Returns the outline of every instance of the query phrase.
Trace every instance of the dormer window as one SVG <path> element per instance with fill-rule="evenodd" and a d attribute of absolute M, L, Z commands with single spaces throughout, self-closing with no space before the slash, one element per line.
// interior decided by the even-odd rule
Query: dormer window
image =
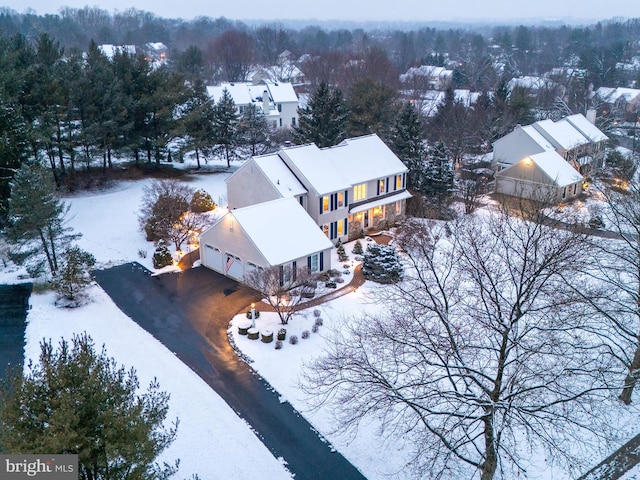
<path fill-rule="evenodd" d="M 396 175 L 395 177 L 395 181 L 396 185 L 395 186 L 395 190 L 397 190 L 402 189 L 403 185 L 403 175 Z"/>

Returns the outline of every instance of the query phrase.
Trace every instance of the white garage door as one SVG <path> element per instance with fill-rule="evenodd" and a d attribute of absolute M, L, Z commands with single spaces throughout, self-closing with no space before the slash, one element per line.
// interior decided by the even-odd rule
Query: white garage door
<path fill-rule="evenodd" d="M 238 280 L 242 280 L 243 276 L 243 265 L 241 259 L 233 254 L 227 253 L 225 256 L 225 274 L 229 276 Z"/>
<path fill-rule="evenodd" d="M 219 249 L 208 244 L 205 244 L 205 252 L 204 265 L 219 272 L 223 272 L 222 254 Z"/>

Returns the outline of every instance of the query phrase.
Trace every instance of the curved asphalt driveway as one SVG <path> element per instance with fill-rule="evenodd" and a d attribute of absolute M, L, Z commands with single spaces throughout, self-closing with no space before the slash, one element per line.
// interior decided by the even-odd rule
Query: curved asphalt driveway
<path fill-rule="evenodd" d="M 243 418 L 248 422 L 266 446 L 276 458 L 283 457 L 297 480 L 365 480 L 364 476 L 340 454 L 332 450 L 329 444 L 318 435 L 310 424 L 288 403 L 280 403 L 277 393 L 244 362 L 240 360 L 229 344 L 226 331 L 229 319 L 250 303 L 259 299 L 257 293 L 232 280 L 202 267 L 187 270 L 178 274 L 167 274 L 153 277 L 140 264 L 132 263 L 94 272 L 95 279 L 117 304 L 119 308 L 166 346 L 201 377 Z"/>

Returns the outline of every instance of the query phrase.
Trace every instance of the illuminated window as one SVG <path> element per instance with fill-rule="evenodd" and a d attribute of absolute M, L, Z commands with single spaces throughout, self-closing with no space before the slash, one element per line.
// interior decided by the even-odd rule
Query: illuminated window
<path fill-rule="evenodd" d="M 353 201 L 357 201 L 366 199 L 366 183 L 361 183 L 363 184 L 355 185 L 354 188 L 354 197 Z"/>
<path fill-rule="evenodd" d="M 378 194 L 382 194 L 386 192 L 386 187 L 385 189 L 386 181 L 385 179 L 381 179 L 380 181 L 379 179 Z"/>
<path fill-rule="evenodd" d="M 337 235 L 340 236 L 344 235 L 344 220 L 343 222 L 342 220 L 337 222 Z"/>
<path fill-rule="evenodd" d="M 324 224 L 322 227 L 323 232 L 328 238 L 329 236 L 329 226 L 328 224 Z"/>
<path fill-rule="evenodd" d="M 400 214 L 402 210 L 402 202 L 400 201 L 396 201 L 395 204 L 395 212 L 396 214 Z"/>
<path fill-rule="evenodd" d="M 345 196 L 343 192 L 339 192 L 338 194 L 337 192 L 337 208 L 343 208 L 345 205 L 345 201 L 344 203 L 345 197 Z"/>
<path fill-rule="evenodd" d="M 323 196 L 322 199 L 322 209 L 321 213 L 323 213 L 329 211 L 330 207 L 330 197 L 328 196 Z"/>
<path fill-rule="evenodd" d="M 402 175 L 396 175 L 396 184 L 395 189 L 397 190 L 402 188 Z"/>

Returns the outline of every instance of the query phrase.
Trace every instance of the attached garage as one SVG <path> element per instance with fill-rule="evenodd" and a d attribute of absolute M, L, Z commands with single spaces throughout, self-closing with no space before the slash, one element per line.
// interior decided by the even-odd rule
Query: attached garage
<path fill-rule="evenodd" d="M 237 256 L 233 254 L 227 253 L 225 255 L 225 275 L 233 278 L 237 280 L 242 280 L 244 272 L 243 263 L 241 259 Z"/>
<path fill-rule="evenodd" d="M 204 255 L 202 261 L 205 265 L 214 270 L 222 273 L 223 269 L 222 254 L 218 248 L 213 246 L 209 244 L 205 244 L 204 249 Z"/>

